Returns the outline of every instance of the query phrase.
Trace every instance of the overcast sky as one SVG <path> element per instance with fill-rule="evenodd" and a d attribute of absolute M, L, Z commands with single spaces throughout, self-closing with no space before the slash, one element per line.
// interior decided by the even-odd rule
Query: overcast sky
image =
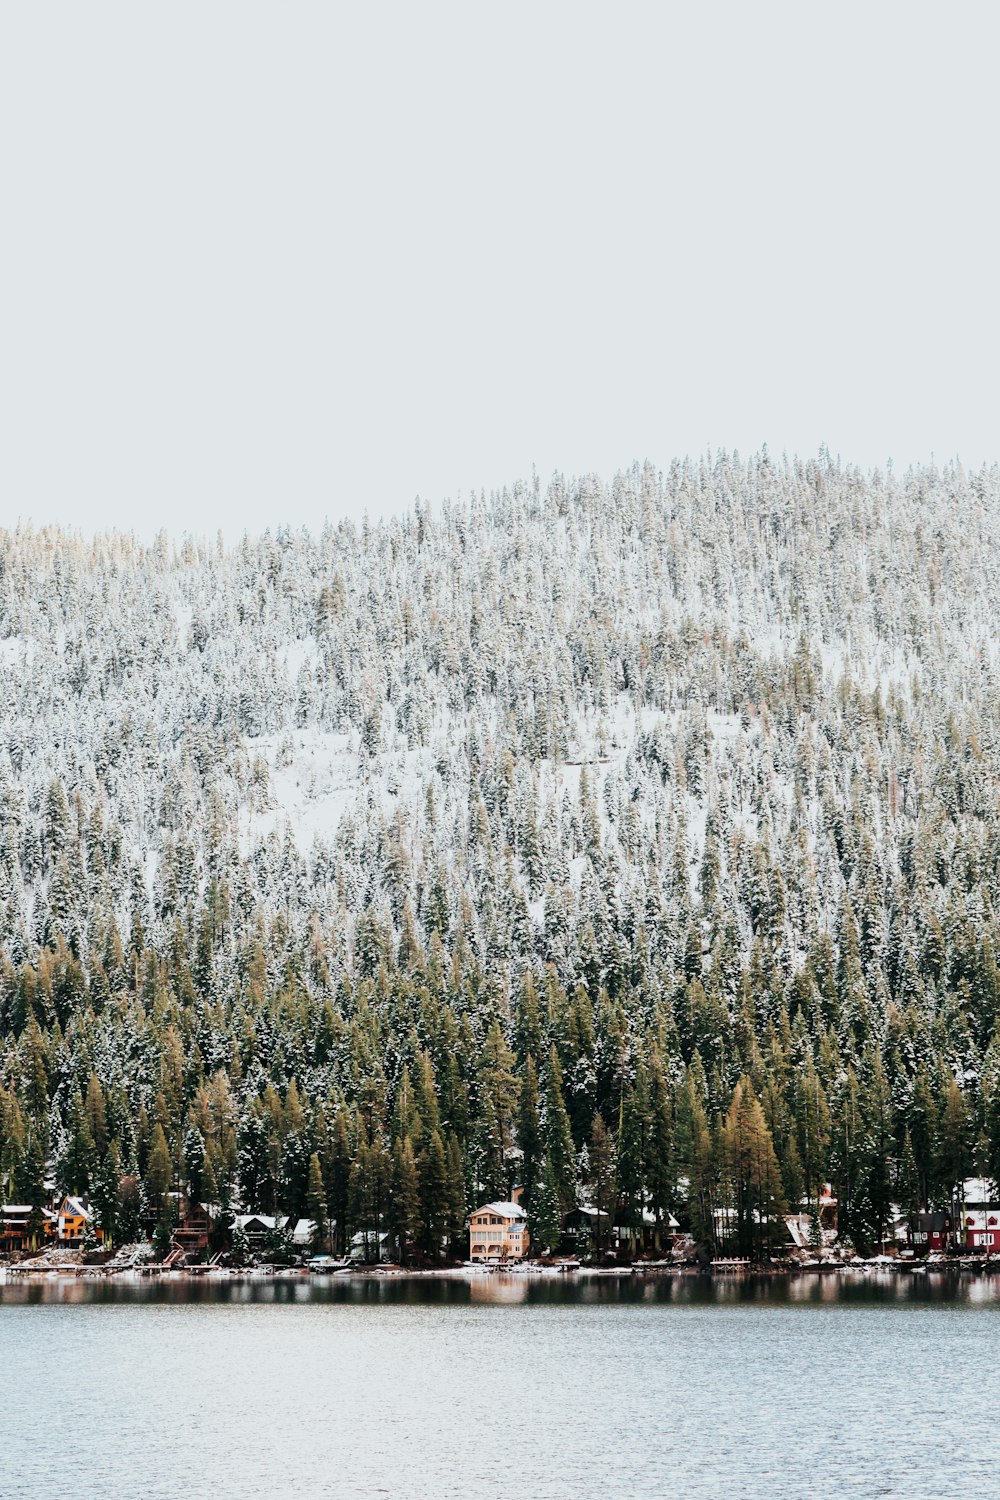
<path fill-rule="evenodd" d="M 569 474 L 721 447 L 815 453 L 821 443 L 864 465 L 960 455 L 968 465 L 999 457 L 996 7 L 985 5 L 622 4 L 378 5 L 319 3 L 91 3 L 6 4 L 0 13 L 0 524 L 26 517 L 95 528 L 249 531 L 402 508 L 560 468 Z"/>

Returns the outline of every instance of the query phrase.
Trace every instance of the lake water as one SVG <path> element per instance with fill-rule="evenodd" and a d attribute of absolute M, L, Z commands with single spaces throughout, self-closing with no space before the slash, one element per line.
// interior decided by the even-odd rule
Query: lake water
<path fill-rule="evenodd" d="M 923 1276 L 816 1277 L 793 1280 L 711 1282 L 703 1278 L 570 1282 L 502 1276 L 411 1281 L 367 1280 L 0 1283 L 0 1497 L 100 1495 L 105 1500 L 362 1497 L 586 1500 L 592 1497 L 750 1497 L 754 1500 L 990 1494 L 1000 1480 L 996 1357 L 1000 1335 L 1000 1277 Z"/>

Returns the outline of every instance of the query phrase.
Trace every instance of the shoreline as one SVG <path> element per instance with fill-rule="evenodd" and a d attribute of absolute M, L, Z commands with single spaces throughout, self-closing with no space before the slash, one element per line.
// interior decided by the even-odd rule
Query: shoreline
<path fill-rule="evenodd" d="M 750 1279 L 786 1280 L 842 1274 L 912 1276 L 943 1274 L 1000 1275 L 1000 1259 L 957 1257 L 934 1262 L 882 1260 L 765 1266 L 674 1265 L 654 1263 L 619 1266 L 570 1266 L 525 1264 L 504 1266 L 458 1265 L 443 1267 L 360 1266 L 315 1272 L 306 1267 L 166 1267 L 159 1264 L 111 1269 L 103 1265 L 0 1264 L 0 1283 L 43 1280 L 129 1282 L 156 1280 L 179 1282 L 283 1282 L 328 1284 L 332 1282 L 418 1282 L 441 1280 L 479 1281 L 496 1278 L 511 1281 L 573 1281 L 677 1278 L 734 1281 Z"/>

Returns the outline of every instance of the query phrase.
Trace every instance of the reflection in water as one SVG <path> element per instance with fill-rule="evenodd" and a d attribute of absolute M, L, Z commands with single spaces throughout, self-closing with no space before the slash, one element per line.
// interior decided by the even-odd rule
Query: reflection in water
<path fill-rule="evenodd" d="M 7 1276 L 0 1272 L 0 1306 L 54 1304 L 210 1304 L 245 1305 L 340 1304 L 430 1306 L 481 1305 L 567 1305 L 673 1304 L 693 1306 L 928 1303 L 1000 1305 L 1000 1271 L 972 1272 L 945 1267 L 905 1272 L 877 1268 L 783 1275 L 712 1275 L 697 1272 L 569 1275 L 458 1272 L 422 1275 L 294 1275 L 206 1277 L 177 1273 L 160 1276 Z"/>
<path fill-rule="evenodd" d="M 514 1304 L 529 1301 L 530 1285 L 527 1277 L 496 1274 L 475 1279 L 469 1282 L 470 1301 L 474 1303 L 505 1304 Z"/>

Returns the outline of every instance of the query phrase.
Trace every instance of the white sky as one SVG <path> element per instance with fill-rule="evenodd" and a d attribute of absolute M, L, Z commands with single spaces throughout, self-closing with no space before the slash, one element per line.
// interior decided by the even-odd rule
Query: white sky
<path fill-rule="evenodd" d="M 821 443 L 864 465 L 960 455 L 968 465 L 1000 457 L 997 8 L 984 4 L 623 4 L 387 5 L 199 0 L 154 4 L 7 3 L 0 13 L 0 525 L 25 517 L 80 526 L 239 532 L 397 509 L 529 475 L 602 470 L 721 446 L 814 454 Z"/>

